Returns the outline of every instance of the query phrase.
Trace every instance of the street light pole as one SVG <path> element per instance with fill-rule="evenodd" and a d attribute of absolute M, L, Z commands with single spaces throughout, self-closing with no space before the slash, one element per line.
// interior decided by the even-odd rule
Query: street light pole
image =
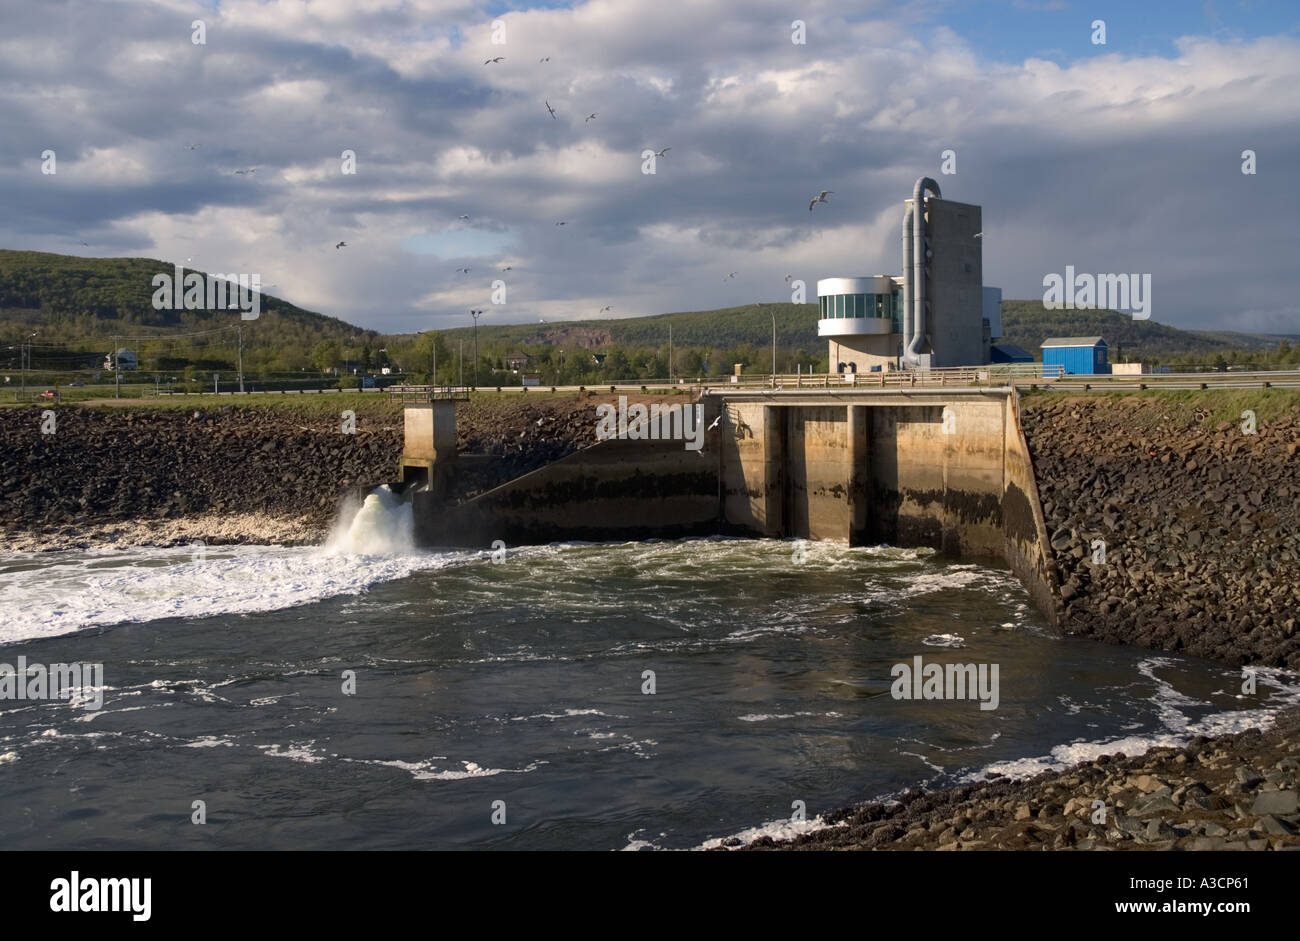
<path fill-rule="evenodd" d="M 477 337 L 477 326 L 478 318 L 486 312 L 481 309 L 474 309 L 469 312 L 473 318 L 474 326 L 474 387 L 476 390 L 479 382 L 478 370 L 479 360 Z"/>
<path fill-rule="evenodd" d="M 28 363 L 30 359 L 31 343 L 31 339 L 37 335 L 37 332 L 32 332 L 24 341 L 20 346 L 20 361 L 22 377 L 21 378 L 21 396 L 25 401 L 25 374 Z M 26 351 L 24 355 L 24 347 Z"/>
<path fill-rule="evenodd" d="M 772 320 L 773 333 L 772 334 L 772 368 L 773 384 L 775 384 L 776 368 L 776 324 L 774 312 L 770 312 Z"/>
<path fill-rule="evenodd" d="M 242 325 L 237 328 L 238 338 L 238 352 L 239 390 L 240 394 L 244 394 L 244 378 L 242 366 Z"/>

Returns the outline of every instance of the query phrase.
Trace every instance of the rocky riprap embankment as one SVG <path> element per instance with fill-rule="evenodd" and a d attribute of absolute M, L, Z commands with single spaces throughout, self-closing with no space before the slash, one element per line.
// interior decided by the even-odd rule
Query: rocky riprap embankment
<path fill-rule="evenodd" d="M 57 408 L 55 433 L 41 434 L 40 409 L 6 409 L 0 413 L 0 519 L 7 532 L 45 533 L 57 538 L 104 523 L 253 513 L 316 522 L 323 531 L 349 488 L 378 485 L 392 476 L 402 439 L 401 416 L 360 416 L 356 435 L 341 434 L 339 419 L 268 408 L 204 407 L 189 409 Z"/>
<path fill-rule="evenodd" d="M 888 849 L 892 850 L 1089 849 L 1300 850 L 1300 809 L 1297 805 L 1297 779 L 1300 775 L 1300 713 L 1291 712 L 1269 733 L 1253 730 L 1213 740 L 1198 737 L 1182 748 L 1158 748 L 1138 757 L 1104 755 L 1091 762 L 1017 782 L 998 780 L 927 793 L 909 790 L 896 801 L 872 803 L 826 816 L 829 826 L 780 844 L 766 836 L 748 845 L 747 849 Z M 1105 802 L 1105 822 L 1094 822 L 1097 800 Z"/>
<path fill-rule="evenodd" d="M 168 545 L 201 538 L 208 542 L 315 542 L 324 538 L 344 496 L 394 480 L 404 440 L 401 410 L 349 400 L 338 405 L 356 411 L 356 435 L 342 433 L 340 414 L 315 404 L 211 405 L 200 400 L 191 408 L 58 407 L 54 434 L 41 434 L 42 408 L 0 409 L 0 545 L 23 549 L 59 549 L 100 543 Z M 612 398 L 607 395 L 508 397 L 504 394 L 457 405 L 458 447 L 461 453 L 488 455 L 488 461 L 467 462 L 451 497 L 465 498 L 595 443 L 595 404 Z"/>
<path fill-rule="evenodd" d="M 1057 576 L 1062 629 L 1108 641 L 1183 652 L 1231 663 L 1300 668 L 1300 405 L 1293 394 L 1279 391 L 1270 394 L 1290 397 L 1274 418 L 1259 416 L 1256 435 L 1243 433 L 1241 419 L 1217 420 L 1212 412 L 1218 392 L 1201 393 L 1197 398 L 1027 396 L 1021 414 L 1035 470 Z M 1104 542 L 1105 564 L 1093 563 L 1096 540 Z"/>

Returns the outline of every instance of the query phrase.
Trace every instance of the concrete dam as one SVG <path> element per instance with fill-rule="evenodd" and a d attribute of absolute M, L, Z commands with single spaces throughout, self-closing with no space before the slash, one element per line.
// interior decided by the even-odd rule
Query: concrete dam
<path fill-rule="evenodd" d="M 1051 592 L 1057 578 L 1047 552 L 1047 532 L 1013 387 L 855 390 L 705 390 L 694 406 L 622 406 L 617 434 L 458 504 L 447 498 L 448 484 L 471 457 L 456 454 L 455 399 L 433 399 L 405 406 L 405 447 L 400 462 L 401 485 L 411 488 L 416 542 L 424 546 L 488 548 L 498 540 L 509 546 L 572 540 L 598 541 L 724 535 L 837 541 L 850 546 L 885 543 L 902 547 L 930 547 L 951 557 L 1007 564 L 1021 580 L 1037 606 L 1055 624 L 1059 617 Z M 673 407 L 695 413 L 671 416 Z"/>

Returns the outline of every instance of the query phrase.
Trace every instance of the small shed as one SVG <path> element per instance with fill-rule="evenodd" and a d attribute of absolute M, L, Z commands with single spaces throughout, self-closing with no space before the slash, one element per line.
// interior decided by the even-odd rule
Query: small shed
<path fill-rule="evenodd" d="M 1047 338 L 1041 345 L 1043 367 L 1060 366 L 1064 374 L 1089 375 L 1107 374 L 1111 371 L 1107 360 L 1108 346 L 1101 336 L 1091 337 L 1067 337 Z"/>
<path fill-rule="evenodd" d="M 990 351 L 990 359 L 993 364 L 1006 363 L 1034 363 L 1034 356 L 1017 345 L 1006 343 L 991 344 Z"/>

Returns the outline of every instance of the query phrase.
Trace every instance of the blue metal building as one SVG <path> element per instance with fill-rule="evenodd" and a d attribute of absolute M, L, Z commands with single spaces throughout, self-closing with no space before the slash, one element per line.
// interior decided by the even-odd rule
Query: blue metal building
<path fill-rule="evenodd" d="M 1108 347 L 1102 336 L 1092 337 L 1069 337 L 1047 338 L 1041 345 L 1043 364 L 1046 372 L 1046 367 L 1059 365 L 1065 374 L 1088 375 L 1110 374 L 1110 366 L 1107 358 Z"/>

